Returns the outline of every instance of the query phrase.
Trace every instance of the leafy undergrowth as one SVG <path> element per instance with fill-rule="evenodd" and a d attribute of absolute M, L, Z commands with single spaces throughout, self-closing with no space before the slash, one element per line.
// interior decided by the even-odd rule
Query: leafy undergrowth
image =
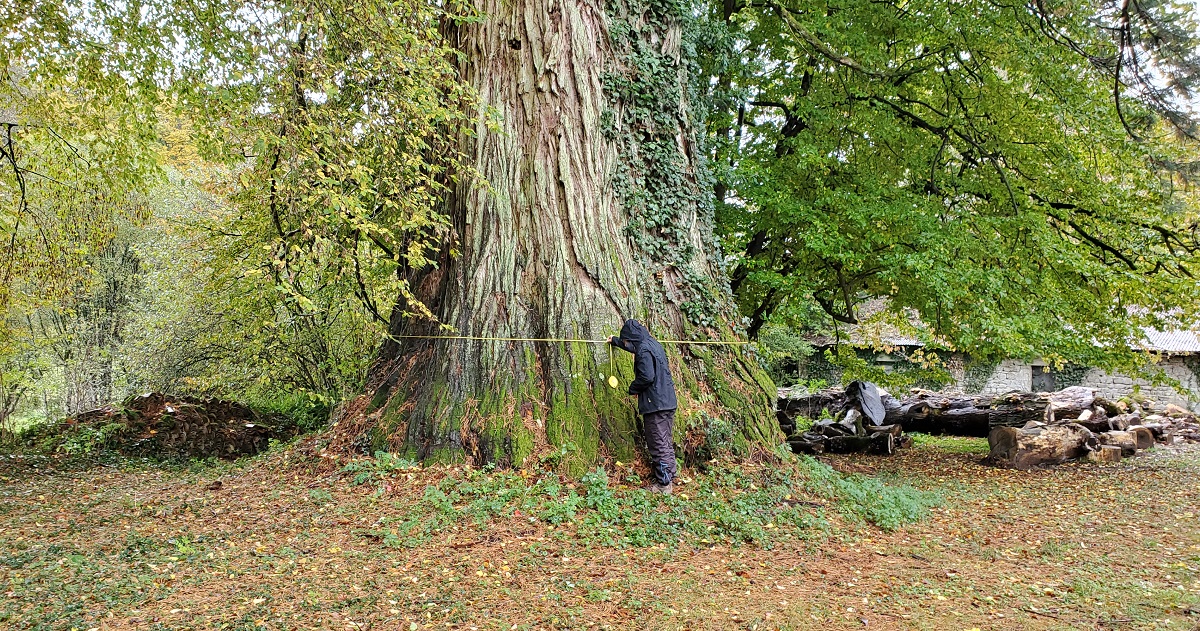
<path fill-rule="evenodd" d="M 1074 464 L 1043 471 L 1017 472 L 982 467 L 975 453 L 954 453 L 932 440 L 892 458 L 861 456 L 828 459 L 845 476 L 810 458 L 782 466 L 716 464 L 708 474 L 693 474 L 672 499 L 647 495 L 627 466 L 572 481 L 538 471 L 484 472 L 450 468 L 419 468 L 389 457 L 357 462 L 334 474 L 318 473 L 285 449 L 235 464 L 172 469 L 144 465 L 64 471 L 6 457 L 0 463 L 0 627 L 7 629 L 327 629 L 504 628 L 1009 629 L 1194 628 L 1200 621 L 1200 451 L 1156 452 L 1112 466 Z"/>
<path fill-rule="evenodd" d="M 599 467 L 575 482 L 543 470 L 501 471 L 455 468 L 441 470 L 445 477 L 424 487 L 422 495 L 397 515 L 382 517 L 367 534 L 388 546 L 413 548 L 426 545 L 451 529 L 470 524 L 481 527 L 495 520 L 518 518 L 553 528 L 569 527 L 578 541 L 602 546 L 645 547 L 660 544 L 755 544 L 768 549 L 783 539 L 823 537 L 829 526 L 822 511 L 812 511 L 831 503 L 841 516 L 865 521 L 890 531 L 921 517 L 940 500 L 937 494 L 900 484 L 886 485 L 874 478 L 841 474 L 810 457 L 783 464 L 730 466 L 712 462 L 709 472 L 679 479 L 675 496 L 654 495 L 642 489 L 643 482 L 633 468 L 618 462 L 613 476 Z M 378 496 L 388 495 L 394 482 L 419 469 L 418 465 L 381 452 L 375 458 L 347 464 L 342 472 L 351 475 L 354 484 L 374 484 Z"/>

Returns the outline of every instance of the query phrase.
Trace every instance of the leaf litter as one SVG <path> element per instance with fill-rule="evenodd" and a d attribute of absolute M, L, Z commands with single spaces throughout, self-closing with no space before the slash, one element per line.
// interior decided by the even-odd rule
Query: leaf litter
<path fill-rule="evenodd" d="M 1073 464 L 1029 473 L 983 467 L 974 451 L 928 439 L 909 452 L 887 458 L 859 455 L 829 460 L 840 469 L 873 471 L 874 478 L 835 475 L 808 459 L 796 465 L 804 476 L 828 479 L 793 488 L 771 483 L 771 463 L 718 465 L 679 488 L 681 497 L 655 505 L 618 470 L 590 483 L 526 471 L 485 473 L 449 467 L 410 467 L 396 462 L 372 477 L 317 468 L 292 449 L 279 450 L 236 464 L 173 469 L 143 465 L 67 470 L 7 458 L 0 470 L 0 627 L 16 629 L 443 629 L 498 628 L 827 629 L 1196 629 L 1200 621 L 1200 450 L 1160 450 L 1114 465 Z M 915 522 L 854 507 L 904 482 L 944 499 L 923 504 Z M 638 536 L 638 519 L 659 519 L 669 537 Z M 557 484 L 552 501 L 528 502 L 519 493 L 545 493 Z M 545 514 L 574 496 L 575 514 Z M 725 517 L 697 513 L 716 510 L 733 506 Z M 847 491 L 865 496 L 845 506 Z"/>

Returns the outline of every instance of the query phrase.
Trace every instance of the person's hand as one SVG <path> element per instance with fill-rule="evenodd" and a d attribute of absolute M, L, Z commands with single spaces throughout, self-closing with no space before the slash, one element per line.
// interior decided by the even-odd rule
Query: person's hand
<path fill-rule="evenodd" d="M 614 336 L 610 336 L 608 343 L 611 345 L 620 347 L 621 346 L 619 338 Z"/>

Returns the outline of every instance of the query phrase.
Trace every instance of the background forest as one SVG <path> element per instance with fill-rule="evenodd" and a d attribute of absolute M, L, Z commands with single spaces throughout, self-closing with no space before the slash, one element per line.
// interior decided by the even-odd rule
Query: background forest
<path fill-rule="evenodd" d="M 393 317 L 432 318 L 410 284 L 451 240 L 444 194 L 474 169 L 451 139 L 497 118 L 460 79 L 451 26 L 484 19 L 471 6 L 406 0 L 58 2 L 0 1 L 0 315 L 0 428 L 11 430 L 152 390 L 238 399 L 316 427 L 334 404 L 358 393 Z M 1186 2 L 859 0 L 767 2 L 653 0 L 642 10 L 683 20 L 681 58 L 703 137 L 705 199 L 731 291 L 745 329 L 767 365 L 811 352 L 800 335 L 859 322 L 862 303 L 886 296 L 888 309 L 873 316 L 922 339 L 981 358 L 1037 356 L 1101 366 L 1130 366 L 1142 360 L 1127 349 L 1143 326 L 1191 327 L 1200 305 L 1196 127 L 1200 37 L 1195 6 Z M 605 87 L 656 117 L 680 97 L 658 93 L 654 77 L 679 71 L 633 39 L 621 71 L 608 74 Z M 687 314 L 699 327 L 711 324 L 703 308 Z M 647 213 L 648 233 L 667 230 Z"/>

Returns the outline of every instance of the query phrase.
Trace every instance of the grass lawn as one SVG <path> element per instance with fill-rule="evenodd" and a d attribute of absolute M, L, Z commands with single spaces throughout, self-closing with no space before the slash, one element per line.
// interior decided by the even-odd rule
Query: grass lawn
<path fill-rule="evenodd" d="M 537 471 L 481 473 L 443 467 L 418 468 L 390 459 L 319 469 L 285 448 L 241 463 L 171 467 L 127 464 L 68 469 L 27 458 L 0 456 L 0 629 L 523 629 L 527 628 L 728 629 L 1200 629 L 1200 449 L 1156 450 L 1116 465 L 1071 464 L 1041 471 L 1017 472 L 981 466 L 979 440 L 921 438 L 913 448 L 892 457 L 831 457 L 826 461 L 846 476 L 810 459 L 779 464 L 715 464 L 709 472 L 692 472 L 676 497 L 664 500 L 634 489 L 638 480 L 628 467 L 571 481 Z"/>

